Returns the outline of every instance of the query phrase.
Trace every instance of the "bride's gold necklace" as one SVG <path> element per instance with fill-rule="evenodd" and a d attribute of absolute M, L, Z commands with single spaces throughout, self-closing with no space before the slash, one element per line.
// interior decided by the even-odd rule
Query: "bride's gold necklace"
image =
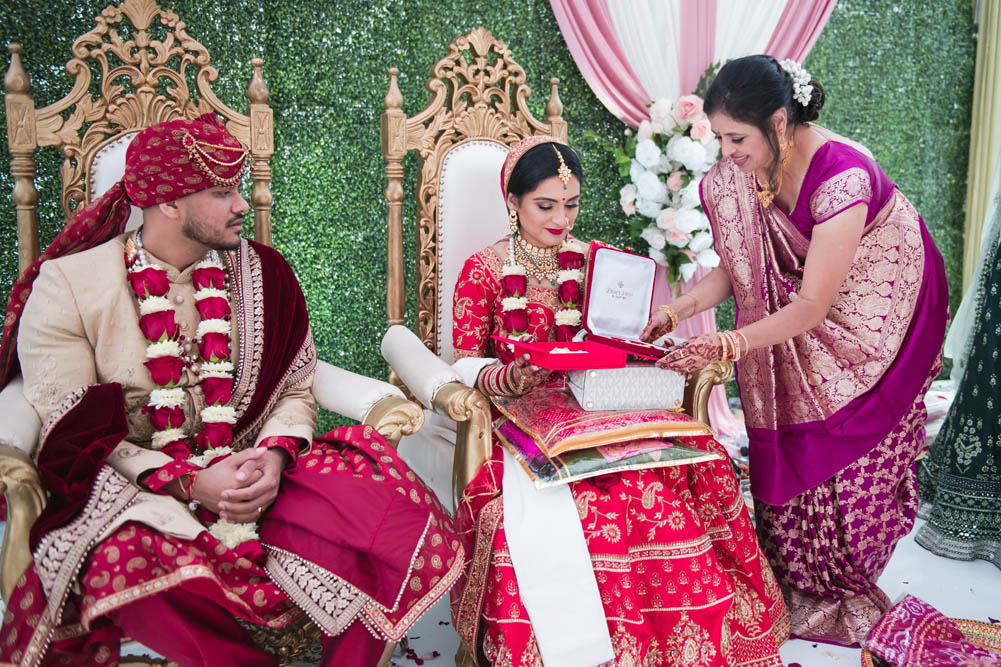
<path fill-rule="evenodd" d="M 560 269 L 558 258 L 559 247 L 545 248 L 540 248 L 529 243 L 519 232 L 514 247 L 515 261 L 524 267 L 527 275 L 540 282 L 547 281 L 554 284 Z"/>

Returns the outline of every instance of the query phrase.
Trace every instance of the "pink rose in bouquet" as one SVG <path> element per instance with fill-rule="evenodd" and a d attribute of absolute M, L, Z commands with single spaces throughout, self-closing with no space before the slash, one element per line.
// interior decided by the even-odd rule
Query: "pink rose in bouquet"
<path fill-rule="evenodd" d="M 704 142 L 710 139 L 713 135 L 710 123 L 707 118 L 703 117 L 695 121 L 692 125 L 690 132 L 690 136 L 694 139 Z"/>
<path fill-rule="evenodd" d="M 692 121 L 703 114 L 703 100 L 696 95 L 688 94 L 680 97 L 675 106 L 673 114 L 676 121 L 680 124 Z"/>

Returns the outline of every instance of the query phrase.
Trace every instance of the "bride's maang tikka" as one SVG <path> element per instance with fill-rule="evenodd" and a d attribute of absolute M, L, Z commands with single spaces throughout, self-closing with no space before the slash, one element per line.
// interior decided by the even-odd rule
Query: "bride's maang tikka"
<path fill-rule="evenodd" d="M 557 175 L 563 185 L 564 190 L 568 189 L 569 182 L 572 176 L 572 173 L 570 169 L 566 164 L 562 155 L 554 143 L 553 148 L 557 156 L 560 163 L 560 166 L 557 171 Z"/>

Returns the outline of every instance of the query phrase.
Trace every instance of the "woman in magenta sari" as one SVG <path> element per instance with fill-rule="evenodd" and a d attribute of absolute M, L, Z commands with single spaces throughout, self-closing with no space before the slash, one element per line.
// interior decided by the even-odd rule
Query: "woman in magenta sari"
<path fill-rule="evenodd" d="M 673 316 L 682 319 L 734 297 L 737 312 L 735 331 L 694 338 L 668 353 L 662 365 L 686 372 L 723 358 L 737 360 L 737 378 L 750 441 L 751 487 L 755 499 L 758 535 L 786 597 L 794 636 L 847 645 L 858 644 L 890 605 L 876 583 L 899 539 L 911 531 L 918 507 L 914 460 L 924 441 L 924 392 L 938 373 L 948 307 L 943 261 L 919 215 L 863 147 L 814 124 L 825 99 L 823 88 L 794 62 L 750 55 L 723 66 L 706 93 L 705 109 L 725 156 L 701 181 L 702 205 L 710 220 L 721 265 L 686 294 L 652 318 L 646 334 L 659 336 Z"/>

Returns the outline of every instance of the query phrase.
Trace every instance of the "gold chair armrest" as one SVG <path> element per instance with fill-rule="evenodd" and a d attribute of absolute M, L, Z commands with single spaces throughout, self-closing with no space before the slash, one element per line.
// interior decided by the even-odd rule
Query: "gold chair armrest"
<path fill-rule="evenodd" d="M 718 361 L 712 363 L 700 371 L 693 373 L 685 389 L 683 404 L 683 410 L 696 421 L 706 424 L 710 423 L 709 418 L 708 403 L 711 391 L 714 386 L 722 384 L 729 380 L 733 373 L 733 363 L 729 361 Z"/>
<path fill-rule="evenodd" d="M 490 457 L 492 440 L 491 435 L 492 424 L 489 401 L 482 393 L 459 382 L 450 382 L 438 388 L 432 399 L 432 406 L 457 422 L 456 448 L 453 464 L 453 497 L 457 505 L 466 486 Z"/>
<path fill-rule="evenodd" d="M 6 497 L 8 515 L 0 555 L 0 595 L 6 605 L 18 580 L 30 566 L 32 557 L 29 546 L 29 535 L 31 527 L 46 505 L 47 499 L 36 468 L 30 457 L 19 449 L 6 445 L 0 445 L 0 490 Z"/>
<path fill-rule="evenodd" d="M 399 443 L 400 438 L 405 435 L 412 435 L 421 429 L 424 423 L 424 412 L 420 405 L 413 401 L 395 396 L 387 396 L 376 403 L 365 416 L 363 423 L 374 427 L 376 431 L 395 446 Z"/>

